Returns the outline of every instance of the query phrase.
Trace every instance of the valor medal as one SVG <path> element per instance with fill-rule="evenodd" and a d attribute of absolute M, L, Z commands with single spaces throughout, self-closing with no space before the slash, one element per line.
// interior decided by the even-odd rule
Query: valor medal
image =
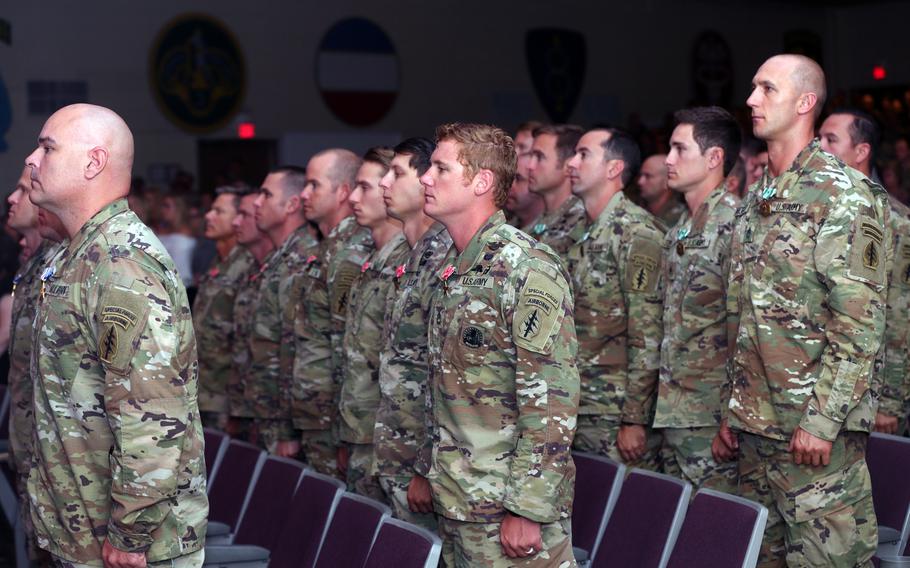
<path fill-rule="evenodd" d="M 759 213 L 764 217 L 768 217 L 771 213 L 771 207 L 770 203 L 773 198 L 776 194 L 776 186 L 767 186 L 762 192 L 762 200 L 759 206 Z"/>
<path fill-rule="evenodd" d="M 685 251 L 685 247 L 682 242 L 683 241 L 677 241 L 676 247 L 676 251 L 678 255 L 683 255 Z"/>
<path fill-rule="evenodd" d="M 684 239 L 688 236 L 689 232 L 689 227 L 682 227 L 677 232 L 677 236 L 678 240 L 676 246 L 676 251 L 678 255 L 683 255 L 685 251 L 685 247 L 682 241 Z"/>
<path fill-rule="evenodd" d="M 769 216 L 771 214 L 771 210 L 770 201 L 764 199 L 759 206 L 759 211 L 762 216 L 765 217 Z"/>

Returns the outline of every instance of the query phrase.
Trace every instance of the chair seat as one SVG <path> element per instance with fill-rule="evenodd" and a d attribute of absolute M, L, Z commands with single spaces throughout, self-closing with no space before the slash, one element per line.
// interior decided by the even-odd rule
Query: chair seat
<path fill-rule="evenodd" d="M 879 568 L 910 568 L 910 556 L 879 556 Z"/>
<path fill-rule="evenodd" d="M 240 545 L 224 546 L 214 545 L 205 547 L 205 566 L 229 565 L 233 568 L 240 565 L 259 566 L 267 566 L 268 564 L 270 553 L 267 549 L 261 547 L 250 545 Z"/>
<path fill-rule="evenodd" d="M 879 525 L 878 530 L 878 543 L 889 543 L 894 542 L 895 544 L 900 540 L 901 536 L 900 531 L 890 527 Z"/>

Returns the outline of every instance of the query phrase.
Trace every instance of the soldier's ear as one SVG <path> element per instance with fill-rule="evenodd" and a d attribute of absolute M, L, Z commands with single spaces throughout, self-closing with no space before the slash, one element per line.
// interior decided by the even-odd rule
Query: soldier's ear
<path fill-rule="evenodd" d="M 100 174 L 106 166 L 109 156 L 108 151 L 101 147 L 93 147 L 88 153 L 88 160 L 85 166 L 84 172 L 85 178 L 91 180 Z"/>
<path fill-rule="evenodd" d="M 856 163 L 864 163 L 870 159 L 871 151 L 871 145 L 865 142 L 855 145 L 856 159 Z"/>
<path fill-rule="evenodd" d="M 799 97 L 797 109 L 799 114 L 806 114 L 814 111 L 814 109 L 818 101 L 818 97 L 815 93 L 809 92 L 808 93 L 804 93 Z"/>
<path fill-rule="evenodd" d="M 289 214 L 294 214 L 300 212 L 302 207 L 301 199 L 299 193 L 295 192 L 286 200 L 285 205 L 286 209 Z"/>
<path fill-rule="evenodd" d="M 339 206 L 347 203 L 352 193 L 352 188 L 350 184 L 346 183 L 341 183 L 336 188 L 336 199 Z"/>
<path fill-rule="evenodd" d="M 709 169 L 714 169 L 718 167 L 723 167 L 724 158 L 724 154 L 723 150 L 719 147 L 715 147 L 708 148 L 707 153 L 707 160 Z"/>
<path fill-rule="evenodd" d="M 472 181 L 473 191 L 475 195 L 483 195 L 494 189 L 495 185 L 495 177 L 492 171 L 486 169 L 482 169 L 475 175 Z"/>
<path fill-rule="evenodd" d="M 622 176 L 622 174 L 625 168 L 625 161 L 618 159 L 613 159 L 608 161 L 606 173 L 608 179 L 615 179 Z"/>

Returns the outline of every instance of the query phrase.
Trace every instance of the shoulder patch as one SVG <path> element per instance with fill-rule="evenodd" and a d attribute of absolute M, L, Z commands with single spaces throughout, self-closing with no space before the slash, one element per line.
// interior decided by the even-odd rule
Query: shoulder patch
<path fill-rule="evenodd" d="M 853 238 L 851 243 L 848 264 L 848 276 L 858 280 L 878 285 L 885 285 L 885 254 L 884 234 L 879 222 L 873 218 L 861 213 L 855 221 Z"/>
<path fill-rule="evenodd" d="M 332 308 L 333 315 L 344 315 L 346 311 L 348 302 L 348 295 L 353 282 L 360 273 L 360 268 L 349 262 L 344 262 L 339 268 L 335 276 L 333 284 L 334 289 L 333 293 Z"/>
<path fill-rule="evenodd" d="M 637 292 L 654 292 L 657 288 L 659 277 L 661 253 L 661 247 L 659 242 L 638 237 L 634 239 L 630 245 L 628 260 L 625 270 L 625 286 L 628 291 Z"/>
<path fill-rule="evenodd" d="M 128 373 L 138 345 L 138 339 L 144 330 L 149 311 L 148 300 L 136 290 L 114 287 L 103 296 L 99 312 L 99 331 L 97 343 L 97 351 L 98 357 L 107 370 L 121 374 Z"/>
<path fill-rule="evenodd" d="M 566 291 L 556 280 L 536 270 L 531 270 L 519 294 L 513 318 L 512 330 L 513 340 L 517 346 L 536 353 L 547 354 L 552 350 L 554 338 L 558 333 L 564 317 L 563 302 Z"/>

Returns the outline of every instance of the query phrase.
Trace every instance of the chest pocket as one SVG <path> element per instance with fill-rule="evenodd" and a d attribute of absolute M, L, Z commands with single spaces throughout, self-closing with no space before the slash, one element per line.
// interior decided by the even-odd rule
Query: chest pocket
<path fill-rule="evenodd" d="M 724 309 L 724 301 L 725 277 L 719 253 L 716 246 L 716 238 L 701 239 L 706 241 L 704 248 L 687 248 L 685 254 L 690 255 L 685 275 L 686 297 L 690 299 L 683 312 L 698 316 L 714 316 Z"/>
<path fill-rule="evenodd" d="M 754 278 L 765 283 L 768 289 L 773 291 L 778 300 L 782 300 L 787 307 L 794 308 L 798 307 L 797 303 L 802 299 L 803 280 L 807 267 L 811 269 L 816 229 L 811 218 L 804 214 L 780 214 L 762 240 L 753 274 Z"/>

